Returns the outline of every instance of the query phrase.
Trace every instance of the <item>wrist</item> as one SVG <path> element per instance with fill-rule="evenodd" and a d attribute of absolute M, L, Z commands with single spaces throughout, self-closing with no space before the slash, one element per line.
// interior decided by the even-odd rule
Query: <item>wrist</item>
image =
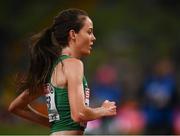
<path fill-rule="evenodd" d="M 102 117 L 106 116 L 106 112 L 105 114 L 106 111 L 104 107 L 102 105 L 101 110 L 101 115 Z"/>

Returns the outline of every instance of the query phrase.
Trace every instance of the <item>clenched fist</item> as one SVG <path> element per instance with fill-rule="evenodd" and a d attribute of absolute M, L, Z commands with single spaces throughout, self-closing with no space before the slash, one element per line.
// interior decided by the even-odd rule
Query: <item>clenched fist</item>
<path fill-rule="evenodd" d="M 105 115 L 103 116 L 111 116 L 116 115 L 116 107 L 115 102 L 111 102 L 107 100 L 105 100 L 102 105 L 101 107 L 104 109 L 104 113 Z"/>

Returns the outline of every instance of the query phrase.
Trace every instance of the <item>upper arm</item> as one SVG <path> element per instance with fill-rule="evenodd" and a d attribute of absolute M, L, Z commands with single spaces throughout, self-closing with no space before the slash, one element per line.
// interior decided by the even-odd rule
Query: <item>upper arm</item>
<path fill-rule="evenodd" d="M 71 113 L 72 117 L 76 118 L 81 112 L 81 110 L 83 110 L 85 106 L 84 98 L 83 83 L 82 81 L 84 73 L 83 72 L 83 63 L 79 60 L 72 58 L 68 60 L 68 61 L 65 65 L 65 72 L 67 80 L 68 94 L 70 106 Z"/>

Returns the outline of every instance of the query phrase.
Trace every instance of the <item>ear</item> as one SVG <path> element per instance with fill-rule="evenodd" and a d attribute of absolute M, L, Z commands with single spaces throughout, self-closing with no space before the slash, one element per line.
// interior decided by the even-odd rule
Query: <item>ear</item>
<path fill-rule="evenodd" d="M 69 38 L 73 40 L 75 40 L 76 36 L 76 33 L 72 28 L 69 32 Z"/>

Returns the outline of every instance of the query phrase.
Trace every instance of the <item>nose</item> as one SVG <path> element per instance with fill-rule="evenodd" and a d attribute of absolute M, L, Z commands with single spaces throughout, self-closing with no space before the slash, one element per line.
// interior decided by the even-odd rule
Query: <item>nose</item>
<path fill-rule="evenodd" d="M 96 39 L 96 37 L 94 35 L 94 33 L 92 38 L 94 42 Z"/>

